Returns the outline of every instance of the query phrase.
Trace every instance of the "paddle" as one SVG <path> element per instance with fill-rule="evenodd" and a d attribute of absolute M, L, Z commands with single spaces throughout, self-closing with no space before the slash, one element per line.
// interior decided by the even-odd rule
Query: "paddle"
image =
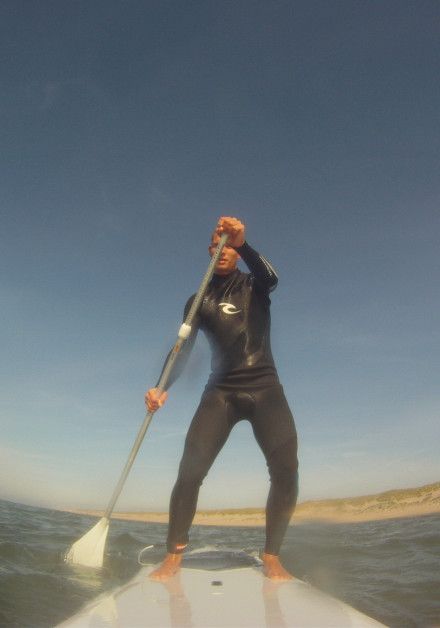
<path fill-rule="evenodd" d="M 71 546 L 65 555 L 66 562 L 93 567 L 102 567 L 104 550 L 109 527 L 109 521 L 115 505 L 123 487 L 153 416 L 155 412 L 148 412 L 139 431 L 127 461 L 106 510 L 104 515 L 93 528 Z M 186 318 L 179 330 L 176 342 L 170 353 L 157 386 L 160 392 L 165 389 L 178 354 L 182 346 L 190 334 L 193 320 L 199 308 L 224 246 L 228 238 L 228 234 L 222 234 L 220 240 Z"/>

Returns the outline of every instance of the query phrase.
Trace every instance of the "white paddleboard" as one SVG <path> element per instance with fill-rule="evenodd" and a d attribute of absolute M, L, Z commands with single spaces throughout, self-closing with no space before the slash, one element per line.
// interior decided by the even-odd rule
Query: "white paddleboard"
<path fill-rule="evenodd" d="M 147 575 L 156 567 L 152 566 L 142 568 L 135 577 L 125 585 L 89 604 L 77 614 L 60 625 L 65 628 L 89 628 L 188 627 L 201 628 L 284 627 L 350 627 L 371 628 L 383 625 L 343 603 L 319 591 L 303 581 L 297 579 L 277 583 L 263 576 L 261 562 L 241 551 L 194 551 L 186 555 L 180 572 L 166 583 L 150 580 Z"/>

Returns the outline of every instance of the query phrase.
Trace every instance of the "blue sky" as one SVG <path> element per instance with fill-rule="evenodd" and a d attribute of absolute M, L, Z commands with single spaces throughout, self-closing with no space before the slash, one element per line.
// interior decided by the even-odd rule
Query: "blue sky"
<path fill-rule="evenodd" d="M 247 225 L 248 241 L 274 263 L 281 280 L 272 300 L 273 351 L 300 436 L 301 500 L 361 494 L 439 480 L 439 148 L 439 2 L 270 1 L 81 1 L 73 2 L 5 2 L 0 9 L 1 38 L 7 61 L 1 74 L 0 287 L 1 308 L 0 497 L 47 506 L 106 507 L 144 415 L 143 393 L 156 380 L 165 356 L 175 338 L 186 298 L 196 290 L 207 265 L 209 235 L 219 215 L 238 215 Z M 201 334 L 185 372 L 171 390 L 169 402 L 155 417 L 117 507 L 166 510 L 188 426 L 209 373 L 209 349 Z M 262 506 L 269 486 L 265 464 L 246 422 L 239 423 L 201 490 L 200 508 Z"/>

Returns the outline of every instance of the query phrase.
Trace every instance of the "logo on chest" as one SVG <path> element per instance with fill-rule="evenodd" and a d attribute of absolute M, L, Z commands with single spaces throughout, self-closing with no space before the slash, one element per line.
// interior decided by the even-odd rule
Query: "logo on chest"
<path fill-rule="evenodd" d="M 240 313 L 241 311 L 236 308 L 236 306 L 230 303 L 222 302 L 223 303 L 219 303 L 219 307 L 221 308 L 222 312 L 228 315 L 232 315 Z"/>

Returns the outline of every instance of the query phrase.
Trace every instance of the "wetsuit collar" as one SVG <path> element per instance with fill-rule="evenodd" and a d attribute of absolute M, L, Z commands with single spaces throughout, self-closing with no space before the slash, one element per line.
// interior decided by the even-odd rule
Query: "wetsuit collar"
<path fill-rule="evenodd" d="M 215 286 L 220 286 L 226 283 L 236 276 L 240 271 L 237 269 L 226 275 L 214 274 L 212 278 L 210 283 Z"/>

